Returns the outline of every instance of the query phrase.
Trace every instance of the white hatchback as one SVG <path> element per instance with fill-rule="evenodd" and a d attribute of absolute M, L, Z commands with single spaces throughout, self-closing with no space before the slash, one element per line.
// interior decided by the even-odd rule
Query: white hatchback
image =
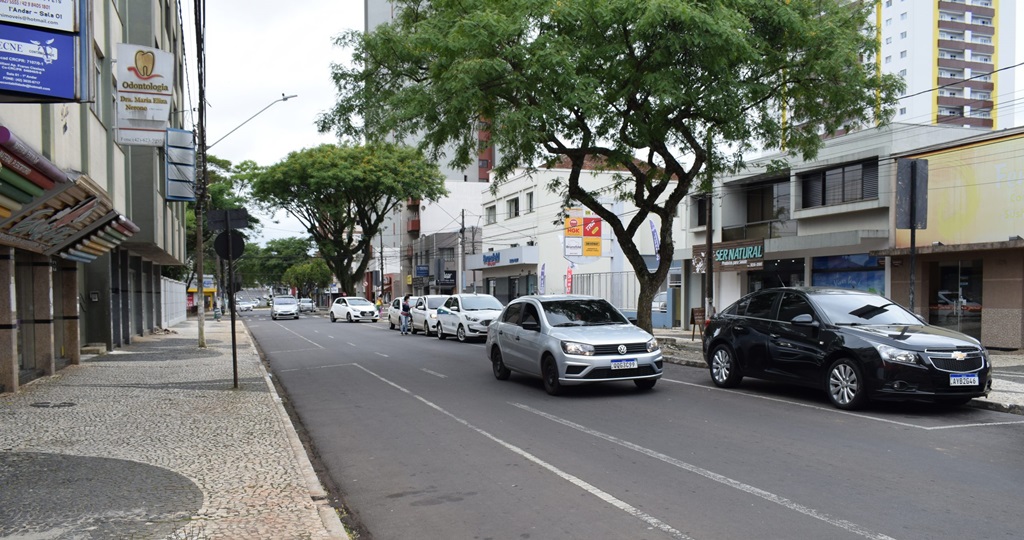
<path fill-rule="evenodd" d="M 412 306 L 411 313 L 411 324 L 413 333 L 420 331 L 429 336 L 436 331 L 436 327 L 438 323 L 437 309 L 442 306 L 449 297 L 446 295 L 427 295 L 418 298 Z"/>
<path fill-rule="evenodd" d="M 449 335 L 455 335 L 460 342 L 464 342 L 472 338 L 485 338 L 487 334 L 487 328 L 491 321 L 498 317 L 504 307 L 498 299 L 491 295 L 485 294 L 456 294 L 448 297 L 444 304 L 437 309 L 438 322 L 437 331 L 438 338 L 442 340 Z"/>
<path fill-rule="evenodd" d="M 377 322 L 379 318 L 379 314 L 375 305 L 370 301 L 360 297 L 339 297 L 334 302 L 331 307 L 329 315 L 331 322 L 335 322 L 339 319 L 343 319 L 349 322 L 354 322 L 366 320 Z"/>

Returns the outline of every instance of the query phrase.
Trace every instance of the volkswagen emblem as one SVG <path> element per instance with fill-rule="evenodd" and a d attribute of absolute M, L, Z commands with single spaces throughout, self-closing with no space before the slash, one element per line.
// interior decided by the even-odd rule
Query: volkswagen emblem
<path fill-rule="evenodd" d="M 622 355 L 626 354 L 628 348 L 624 345 L 620 344 L 617 349 L 618 355 Z"/>
<path fill-rule="evenodd" d="M 955 360 L 959 361 L 963 361 L 967 359 L 967 354 L 964 352 L 958 351 L 954 351 L 952 354 L 952 359 Z"/>

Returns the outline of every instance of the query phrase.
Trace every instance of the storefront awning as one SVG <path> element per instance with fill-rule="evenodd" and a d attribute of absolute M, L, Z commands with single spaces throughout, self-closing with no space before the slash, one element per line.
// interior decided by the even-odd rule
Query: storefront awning
<path fill-rule="evenodd" d="M 113 209 L 112 204 L 105 191 L 85 174 L 64 172 L 30 148 L 6 128 L 0 125 L 0 243 L 40 254 L 86 263 L 113 249 L 140 230 L 136 225 Z"/>

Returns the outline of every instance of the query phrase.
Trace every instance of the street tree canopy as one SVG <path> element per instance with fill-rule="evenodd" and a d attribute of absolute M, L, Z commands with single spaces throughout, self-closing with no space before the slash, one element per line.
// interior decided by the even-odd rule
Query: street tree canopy
<path fill-rule="evenodd" d="M 283 277 L 283 281 L 296 289 L 300 297 L 311 297 L 316 290 L 324 290 L 331 282 L 332 274 L 324 260 L 319 258 L 309 260 L 303 263 L 294 265 L 286 270 Z"/>
<path fill-rule="evenodd" d="M 614 233 L 641 283 L 638 306 L 647 306 L 665 279 L 673 257 L 672 224 L 677 208 L 706 167 L 718 172 L 742 166 L 742 155 L 751 148 L 783 149 L 793 156 L 814 157 L 826 135 L 856 128 L 866 121 L 883 123 L 889 120 L 902 83 L 898 78 L 880 74 L 874 59 L 879 48 L 869 17 L 874 15 L 874 3 L 843 0 L 752 1 L 748 0 L 395 0 L 395 20 L 368 33 L 348 32 L 335 42 L 354 51 L 352 66 L 333 65 L 333 77 L 340 95 L 334 108 L 319 117 L 320 130 L 374 139 L 417 137 L 429 158 L 449 157 L 456 168 L 473 164 L 478 157 L 477 122 L 490 122 L 491 143 L 498 147 L 498 160 L 492 172 L 498 184 L 518 167 L 536 167 L 557 158 L 568 158 L 573 166 L 561 192 L 567 201 L 577 201 L 595 212 Z M 599 203 L 597 193 L 580 187 L 580 173 L 588 157 L 629 173 L 616 187 L 620 197 L 635 205 L 638 212 L 618 217 Z M 660 216 L 660 265 L 651 273 L 633 240 L 652 214 Z M 639 325 L 650 330 L 650 311 L 639 309 Z"/>
<path fill-rule="evenodd" d="M 353 294 L 355 283 L 361 282 L 371 257 L 372 241 L 387 216 L 397 207 L 409 199 L 437 200 L 447 194 L 442 177 L 436 164 L 426 160 L 417 149 L 384 143 L 363 146 L 342 146 L 327 144 L 290 153 L 285 160 L 265 168 L 251 168 L 247 174 L 254 199 L 272 210 L 285 209 L 304 226 L 327 265 L 337 278 L 342 291 Z"/>

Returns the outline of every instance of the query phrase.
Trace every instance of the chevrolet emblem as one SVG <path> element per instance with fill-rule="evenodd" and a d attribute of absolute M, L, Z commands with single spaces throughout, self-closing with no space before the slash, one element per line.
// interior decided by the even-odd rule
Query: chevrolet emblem
<path fill-rule="evenodd" d="M 952 358 L 953 360 L 962 361 L 967 359 L 967 354 L 963 352 L 959 351 L 956 351 L 952 353 Z"/>

